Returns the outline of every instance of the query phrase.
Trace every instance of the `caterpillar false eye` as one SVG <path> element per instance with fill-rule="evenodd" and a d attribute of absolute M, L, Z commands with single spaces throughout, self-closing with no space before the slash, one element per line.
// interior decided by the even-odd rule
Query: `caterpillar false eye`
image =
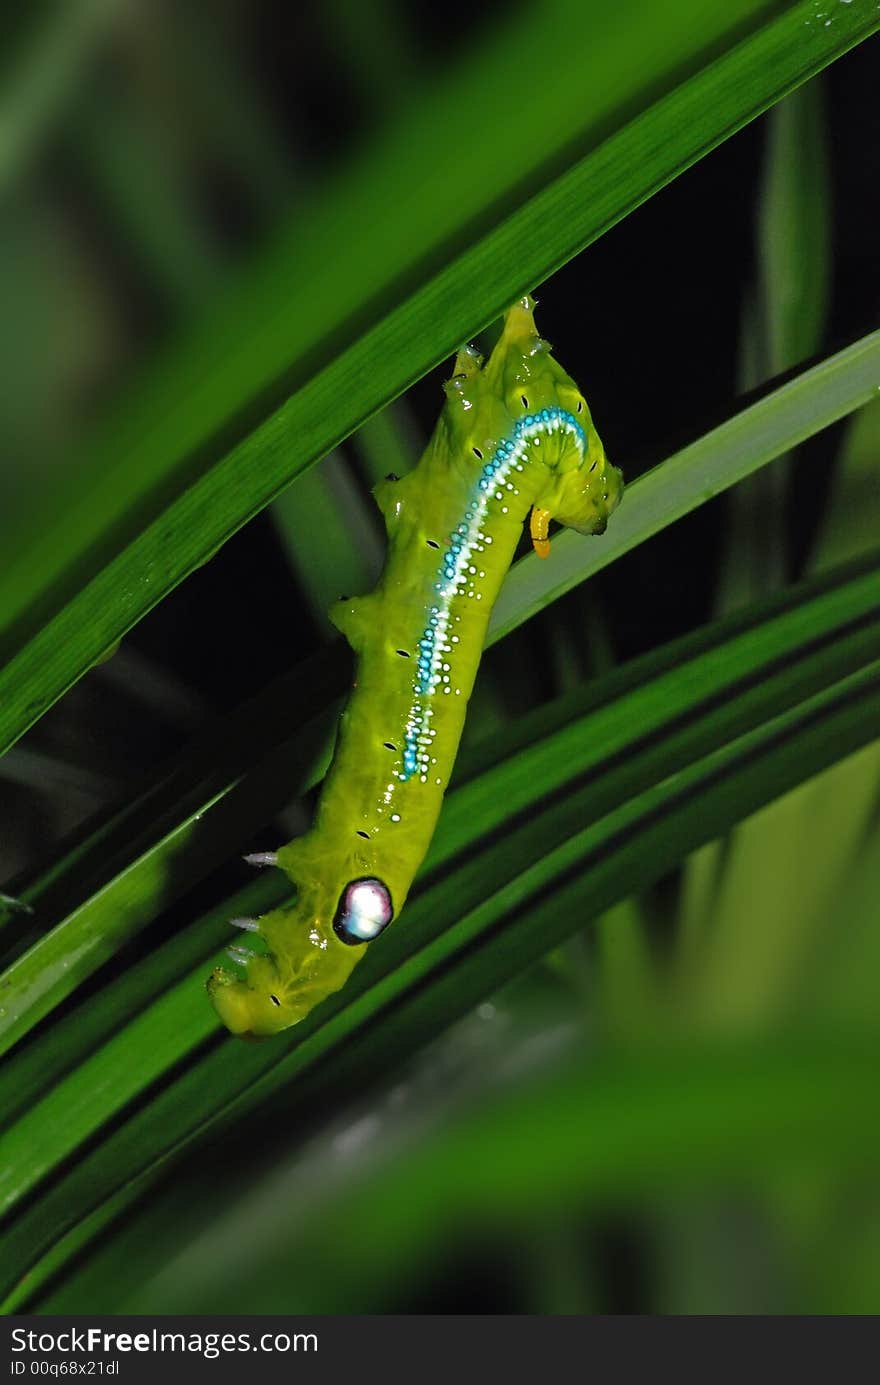
<path fill-rule="evenodd" d="M 247 1038 L 271 1034 L 297 1023 L 327 996 L 341 988 L 369 944 L 399 915 L 431 840 L 454 761 L 493 603 L 528 515 L 535 548 L 541 557 L 551 555 L 550 519 L 584 533 L 600 533 L 621 496 L 621 473 L 608 464 L 581 394 L 534 329 L 533 300 L 526 297 L 507 312 L 500 339 L 486 362 L 468 346 L 456 358 L 441 419 L 420 464 L 401 482 L 393 472 L 374 491 L 389 534 L 384 574 L 372 594 L 339 601 L 329 614 L 357 653 L 357 673 L 311 831 L 273 852 L 252 852 L 246 859 L 255 866 L 279 866 L 296 886 L 295 904 L 235 924 L 255 934 L 256 951 L 234 945 L 235 972 L 217 967 L 207 983 L 212 1002 L 228 1029 Z"/>
<path fill-rule="evenodd" d="M 372 877 L 366 877 L 349 882 L 342 891 L 333 922 L 333 930 L 342 942 L 348 945 L 357 945 L 372 941 L 386 928 L 393 918 L 393 907 L 390 892 L 382 880 Z"/>

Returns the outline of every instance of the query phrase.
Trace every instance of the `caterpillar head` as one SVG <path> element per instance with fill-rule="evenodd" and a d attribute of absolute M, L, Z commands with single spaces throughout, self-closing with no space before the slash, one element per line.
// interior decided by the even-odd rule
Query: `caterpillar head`
<path fill-rule="evenodd" d="M 363 952 L 363 946 L 383 931 L 394 915 L 389 888 L 376 877 L 358 877 L 345 883 L 329 922 L 326 909 L 316 911 L 314 892 L 306 890 L 293 907 L 277 909 L 256 920 L 244 921 L 255 943 L 254 950 L 236 946 L 228 951 L 237 969 L 217 967 L 206 982 L 209 995 L 220 1019 L 233 1034 L 252 1040 L 276 1034 L 300 1022 L 323 998 L 342 988 Z"/>
<path fill-rule="evenodd" d="M 608 462 L 601 443 L 593 430 L 595 443 L 588 437 L 587 448 L 582 460 L 572 465 L 560 465 L 546 490 L 540 497 L 540 503 L 556 521 L 581 533 L 590 535 L 603 533 L 607 525 L 608 518 L 620 502 L 623 489 L 623 478 L 620 470 Z"/>
<path fill-rule="evenodd" d="M 543 513 L 583 534 L 601 534 L 621 498 L 623 483 L 621 471 L 609 463 L 588 406 L 577 384 L 553 357 L 549 343 L 539 336 L 534 323 L 534 300 L 527 295 L 506 312 L 502 334 L 484 370 L 486 385 L 504 399 L 507 412 L 517 426 L 537 430 L 542 459 L 547 465 L 546 481 L 535 503 Z"/>
<path fill-rule="evenodd" d="M 465 347 L 458 353 L 452 378 L 445 384 L 448 402 L 440 432 L 448 434 L 451 453 L 469 460 L 473 452 L 480 460 L 487 446 L 501 438 L 520 437 L 546 466 L 546 478 L 536 502 L 541 513 L 585 534 L 602 533 L 622 494 L 622 473 L 608 462 L 588 407 L 579 387 L 555 359 L 549 343 L 538 335 L 534 320 L 534 300 L 528 295 L 507 310 L 500 336 L 486 364 L 473 347 Z"/>

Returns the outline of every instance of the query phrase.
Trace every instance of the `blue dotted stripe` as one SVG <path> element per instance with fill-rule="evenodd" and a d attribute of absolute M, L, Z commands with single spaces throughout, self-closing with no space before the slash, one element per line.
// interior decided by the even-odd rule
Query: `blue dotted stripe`
<path fill-rule="evenodd" d="M 586 436 L 573 414 L 557 408 L 548 408 L 517 420 L 509 436 L 499 443 L 490 459 L 482 468 L 461 522 L 452 531 L 435 582 L 436 601 L 429 610 L 427 623 L 419 639 L 413 703 L 406 723 L 401 780 L 405 781 L 417 775 L 425 782 L 436 759 L 431 753 L 433 738 L 431 700 L 438 692 L 457 695 L 461 691 L 453 687 L 450 658 L 459 639 L 451 628 L 451 607 L 455 596 L 480 596 L 472 579 L 478 573 L 470 559 L 484 552 L 493 539 L 481 529 L 491 498 L 504 498 L 500 487 L 516 490 L 509 479 L 512 472 L 521 472 L 527 459 L 527 447 L 534 437 L 566 431 L 573 435 L 583 456 L 586 450 Z"/>

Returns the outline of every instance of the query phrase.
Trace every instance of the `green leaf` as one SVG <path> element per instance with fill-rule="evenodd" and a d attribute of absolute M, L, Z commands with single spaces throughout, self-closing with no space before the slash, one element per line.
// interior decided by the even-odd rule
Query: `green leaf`
<path fill-rule="evenodd" d="M 809 358 L 818 348 L 825 320 L 830 273 L 830 183 L 821 75 L 776 105 L 769 117 L 757 217 L 755 285 L 747 294 L 740 338 L 740 377 L 743 388 L 752 390 L 770 377 Z M 698 938 L 711 932 L 714 944 L 731 923 L 730 901 L 740 898 L 746 881 L 751 901 L 747 914 L 736 917 L 738 971 L 752 967 L 752 948 L 743 945 L 742 929 L 770 947 L 788 924 L 790 951 L 797 935 L 794 901 L 779 917 L 779 927 L 767 925 L 776 915 L 779 898 L 793 895 L 792 873 L 780 870 L 781 838 L 785 836 L 786 807 L 780 804 L 769 812 L 781 830 L 778 837 L 764 820 L 739 825 L 730 842 L 712 843 L 687 864 L 681 942 L 692 955 Z M 783 583 L 792 570 L 788 500 L 797 481 L 797 457 L 782 453 L 772 466 L 752 476 L 732 492 L 724 534 L 715 610 L 718 616 L 756 599 Z M 707 979 L 689 973 L 689 990 L 700 992 Z M 751 974 L 746 989 L 766 987 L 766 974 L 753 988 Z M 801 880 L 800 863 L 790 863 Z M 709 1010 L 703 997 L 697 1003 Z"/>
<path fill-rule="evenodd" d="M 336 633 L 327 615 L 328 607 L 343 595 L 369 590 L 375 585 L 381 570 L 384 548 L 377 509 L 368 498 L 361 495 L 344 457 L 337 450 L 323 459 L 321 463 L 300 477 L 296 487 L 283 492 L 272 505 L 270 513 L 287 552 L 289 563 L 299 579 L 322 635 L 328 639 Z"/>
<path fill-rule="evenodd" d="M 764 172 L 759 234 L 763 345 L 768 374 L 775 375 L 793 367 L 819 350 L 826 317 L 831 265 L 830 248 L 831 193 L 825 125 L 822 79 L 817 78 L 778 104 L 770 120 L 768 156 Z"/>

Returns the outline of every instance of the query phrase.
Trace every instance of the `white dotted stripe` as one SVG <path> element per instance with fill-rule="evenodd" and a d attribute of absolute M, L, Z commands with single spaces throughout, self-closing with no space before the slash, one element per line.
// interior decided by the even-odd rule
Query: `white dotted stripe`
<path fill-rule="evenodd" d="M 406 724 L 402 771 L 398 777 L 405 781 L 417 775 L 425 783 L 435 758 L 430 754 L 435 733 L 430 724 L 432 717 L 431 699 L 437 694 L 461 694 L 453 685 L 451 658 L 458 640 L 451 627 L 461 618 L 452 614 L 452 603 L 457 596 L 479 600 L 483 597 L 476 584 L 486 573 L 479 567 L 479 557 L 493 541 L 482 527 L 491 500 L 500 501 L 502 514 L 508 510 L 503 502 L 508 494 L 519 494 L 513 477 L 524 470 L 530 443 L 540 435 L 571 434 L 583 458 L 586 448 L 586 436 L 573 414 L 553 407 L 518 419 L 509 437 L 502 441 L 482 469 L 463 519 L 452 533 L 435 582 L 436 602 L 429 608 L 427 624 L 419 640 L 414 696 Z"/>

